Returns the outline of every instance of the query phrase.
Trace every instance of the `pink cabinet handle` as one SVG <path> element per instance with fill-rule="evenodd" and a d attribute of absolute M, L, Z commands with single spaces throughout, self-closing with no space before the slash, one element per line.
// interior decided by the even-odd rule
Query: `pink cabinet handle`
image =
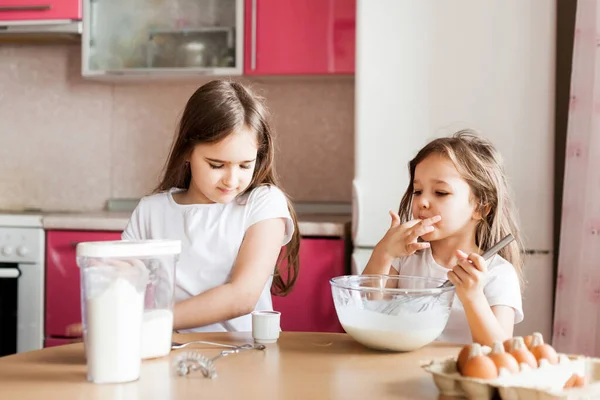
<path fill-rule="evenodd" d="M 251 70 L 256 70 L 256 47 L 257 13 L 257 0 L 252 0 L 251 17 L 252 20 L 251 25 Z"/>
<path fill-rule="evenodd" d="M 16 6 L 0 6 L 0 12 L 22 11 L 46 11 L 51 10 L 52 6 L 48 4 L 49 5 L 32 5 L 26 6 L 28 5 Z"/>

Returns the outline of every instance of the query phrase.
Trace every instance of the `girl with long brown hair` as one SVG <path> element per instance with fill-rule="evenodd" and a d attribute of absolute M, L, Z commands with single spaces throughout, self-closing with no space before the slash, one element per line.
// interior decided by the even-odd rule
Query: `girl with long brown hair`
<path fill-rule="evenodd" d="M 272 310 L 271 294 L 284 295 L 292 290 L 298 274 L 299 237 L 296 216 L 288 198 L 279 187 L 274 167 L 274 145 L 266 109 L 260 98 L 240 83 L 220 80 L 214 80 L 200 87 L 187 102 L 164 171 L 164 175 L 154 194 L 142 198 L 123 234 L 124 240 L 161 239 L 181 239 L 182 250 L 176 269 L 174 331 L 251 331 L 251 312 L 256 309 Z"/>
<path fill-rule="evenodd" d="M 521 289 L 522 275 L 521 242 L 513 204 L 501 157 L 491 142 L 470 130 L 462 130 L 450 137 L 435 139 L 422 148 L 409 164 L 410 181 L 400 205 L 399 213 L 390 212 L 392 220 L 390 229 L 377 245 L 363 274 L 398 274 L 449 279 L 455 285 L 456 293 L 447 325 L 438 340 L 461 343 L 476 342 L 491 346 L 495 340 L 505 340 L 512 337 L 514 325 L 523 320 Z M 516 239 L 487 262 L 480 255 L 511 232 Z"/>

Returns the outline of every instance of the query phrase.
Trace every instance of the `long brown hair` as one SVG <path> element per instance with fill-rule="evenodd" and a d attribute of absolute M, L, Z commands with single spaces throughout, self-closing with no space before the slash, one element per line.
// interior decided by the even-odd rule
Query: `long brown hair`
<path fill-rule="evenodd" d="M 250 184 L 246 190 L 238 196 L 238 200 L 257 187 L 265 185 L 280 186 L 274 167 L 274 146 L 271 127 L 268 122 L 268 113 L 262 98 L 251 92 L 249 88 L 237 82 L 220 80 L 213 80 L 197 89 L 185 106 L 169 156 L 165 165 L 163 177 L 155 192 L 164 192 L 174 187 L 188 189 L 192 178 L 190 167 L 186 160 L 196 145 L 202 143 L 216 143 L 224 139 L 238 128 L 245 126 L 256 132 L 258 148 L 255 170 Z M 290 200 L 286 195 L 289 210 L 294 226 L 293 236 L 279 256 L 271 290 L 274 295 L 286 296 L 292 289 L 299 273 L 299 250 L 300 238 L 296 214 Z"/>
<path fill-rule="evenodd" d="M 467 129 L 456 132 L 453 136 L 433 140 L 420 150 L 414 159 L 409 162 L 410 181 L 407 189 L 401 201 L 399 213 L 402 223 L 412 219 L 413 182 L 417 165 L 431 154 L 439 154 L 445 156 L 454 164 L 461 176 L 469 185 L 473 195 L 478 203 L 478 210 L 482 216 L 482 220 L 476 225 L 476 244 L 480 250 L 485 250 L 493 245 L 509 233 L 515 237 L 514 241 L 498 253 L 513 265 L 522 283 L 523 279 L 522 269 L 523 265 L 521 254 L 522 245 L 520 235 L 510 191 L 503 165 L 502 158 L 491 142 L 478 135 L 475 131 Z"/>

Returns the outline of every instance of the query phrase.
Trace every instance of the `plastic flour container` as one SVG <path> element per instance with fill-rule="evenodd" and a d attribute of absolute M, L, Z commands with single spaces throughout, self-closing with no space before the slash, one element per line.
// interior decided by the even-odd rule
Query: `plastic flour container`
<path fill-rule="evenodd" d="M 139 379 L 141 359 L 161 357 L 170 353 L 173 322 L 175 267 L 181 248 L 181 241 L 165 240 L 149 240 L 145 241 L 108 241 L 79 243 L 77 247 L 77 263 L 81 270 L 81 295 L 83 334 L 86 353 L 89 380 L 98 383 L 113 383 L 133 381 Z"/>

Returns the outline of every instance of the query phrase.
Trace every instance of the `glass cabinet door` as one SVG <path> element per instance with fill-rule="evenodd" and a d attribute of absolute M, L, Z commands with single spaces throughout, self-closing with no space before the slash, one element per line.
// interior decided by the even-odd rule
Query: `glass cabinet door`
<path fill-rule="evenodd" d="M 83 76 L 142 74 L 186 74 L 240 75 L 243 70 L 243 0 L 84 0 Z"/>

